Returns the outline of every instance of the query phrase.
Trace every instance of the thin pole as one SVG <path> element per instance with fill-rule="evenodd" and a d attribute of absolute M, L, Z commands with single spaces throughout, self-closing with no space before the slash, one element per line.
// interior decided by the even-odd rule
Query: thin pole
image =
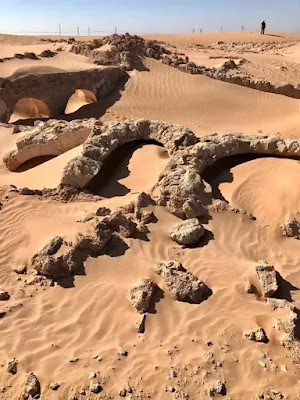
<path fill-rule="evenodd" d="M 88 28 L 88 34 L 90 37 L 91 34 L 91 30 L 89 26 Z"/>
<path fill-rule="evenodd" d="M 59 24 L 59 36 L 63 35 L 62 34 L 61 29 L 61 24 Z"/>
<path fill-rule="evenodd" d="M 117 26 L 115 26 L 115 34 L 117 34 Z"/>
<path fill-rule="evenodd" d="M 80 36 L 79 26 L 78 28 L 77 26 L 77 36 Z"/>

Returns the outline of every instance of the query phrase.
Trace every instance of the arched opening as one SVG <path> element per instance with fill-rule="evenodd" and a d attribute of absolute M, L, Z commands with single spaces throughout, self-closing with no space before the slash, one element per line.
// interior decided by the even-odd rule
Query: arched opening
<path fill-rule="evenodd" d="M 169 160 L 169 156 L 167 150 L 159 143 L 155 141 L 146 141 L 140 140 L 124 144 L 119 147 L 110 154 L 104 162 L 100 171 L 90 182 L 87 186 L 88 190 L 95 194 L 108 198 L 123 196 L 131 192 L 136 192 L 147 191 L 152 188 L 157 181 L 160 174 L 164 169 Z"/>
<path fill-rule="evenodd" d="M 9 123 L 13 123 L 19 120 L 32 119 L 46 118 L 50 118 L 51 114 L 50 110 L 47 104 L 43 101 L 39 99 L 35 98 L 21 98 L 16 104 L 13 112 L 10 118 Z"/>
<path fill-rule="evenodd" d="M 97 102 L 97 98 L 96 96 L 92 91 L 84 89 L 77 89 L 70 97 L 66 106 L 65 110 L 65 114 L 71 114 L 75 112 L 81 108 L 82 107 L 89 104 L 95 103 Z"/>
<path fill-rule="evenodd" d="M 239 208 L 251 213 L 263 223 L 281 223 L 284 218 L 300 210 L 300 183 L 298 178 L 300 171 L 300 164 L 299 159 L 291 157 L 279 157 L 275 155 L 257 154 L 244 154 L 234 156 L 224 157 L 203 171 L 201 175 L 203 179 L 211 185 L 213 193 L 213 198 L 229 202 L 234 207 Z"/>

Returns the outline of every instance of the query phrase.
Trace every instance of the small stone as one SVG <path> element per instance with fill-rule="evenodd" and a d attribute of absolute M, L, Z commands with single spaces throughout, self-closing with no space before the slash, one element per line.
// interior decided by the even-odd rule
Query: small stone
<path fill-rule="evenodd" d="M 128 356 L 128 351 L 124 349 L 121 347 L 119 347 L 118 350 L 118 354 L 122 356 Z"/>
<path fill-rule="evenodd" d="M 93 379 L 96 378 L 97 374 L 94 372 L 92 372 L 91 374 L 90 372 L 89 379 Z"/>
<path fill-rule="evenodd" d="M 140 319 L 139 318 L 139 322 L 138 320 L 136 324 L 136 329 L 138 333 L 142 333 L 141 334 L 145 332 L 145 325 L 146 319 L 146 315 L 144 315 L 146 314 L 142 315 Z"/>
<path fill-rule="evenodd" d="M 192 218 L 194 219 L 189 219 L 178 224 L 172 227 L 170 233 L 170 238 L 179 244 L 184 245 L 192 245 L 198 243 L 201 238 L 204 235 L 205 231 L 203 227 L 197 218 Z"/>
<path fill-rule="evenodd" d="M 14 272 L 17 274 L 25 274 L 27 273 L 27 269 L 26 265 L 22 266 L 19 266 L 14 268 Z"/>
<path fill-rule="evenodd" d="M 131 286 L 127 294 L 127 298 L 130 302 L 136 309 L 140 313 L 144 313 L 148 311 L 151 306 L 154 293 L 157 289 L 157 285 L 149 279 L 143 279 L 135 284 Z"/>
<path fill-rule="evenodd" d="M 287 365 L 282 365 L 280 368 L 282 372 L 288 372 L 288 370 L 286 366 Z"/>
<path fill-rule="evenodd" d="M 4 310 L 0 310 L 0 319 L 4 317 L 6 315 L 6 311 Z"/>
<path fill-rule="evenodd" d="M 58 390 L 60 386 L 58 383 L 51 383 L 50 385 L 50 389 L 54 391 Z"/>
<path fill-rule="evenodd" d="M 12 374 L 15 375 L 17 373 L 18 361 L 18 360 L 14 358 L 8 362 L 7 367 L 7 371 Z"/>
<path fill-rule="evenodd" d="M 90 391 L 93 393 L 97 394 L 101 392 L 102 390 L 102 388 L 99 382 L 95 382 L 97 383 L 91 383 L 90 387 Z"/>
<path fill-rule="evenodd" d="M 175 392 L 175 388 L 172 386 L 169 387 L 169 392 L 174 393 Z"/>
<path fill-rule="evenodd" d="M 75 363 L 79 361 L 79 358 L 73 358 L 68 361 L 71 363 Z"/>
<path fill-rule="evenodd" d="M 254 294 L 256 292 L 256 288 L 255 287 L 252 283 L 248 282 L 245 287 L 245 292 L 249 294 Z"/>
<path fill-rule="evenodd" d="M 171 378 L 176 378 L 177 376 L 177 375 L 176 371 L 172 370 L 171 369 L 171 374 L 170 372 Z"/>
<path fill-rule="evenodd" d="M 0 301 L 5 301 L 9 300 L 10 296 L 8 292 L 2 289 L 0 289 Z"/>
<path fill-rule="evenodd" d="M 268 339 L 265 332 L 263 328 L 258 328 L 257 330 L 248 332 L 249 333 L 245 333 L 245 338 L 252 341 L 268 343 Z"/>
<path fill-rule="evenodd" d="M 127 393 L 127 390 L 125 389 L 121 389 L 119 392 L 119 396 L 122 397 L 126 397 Z"/>
<path fill-rule="evenodd" d="M 259 360 L 259 364 L 264 368 L 266 368 L 266 365 L 263 361 Z"/>
<path fill-rule="evenodd" d="M 96 216 L 106 216 L 110 214 L 111 212 L 112 211 L 108 208 L 104 207 L 99 207 L 101 208 L 98 208 L 96 212 Z"/>

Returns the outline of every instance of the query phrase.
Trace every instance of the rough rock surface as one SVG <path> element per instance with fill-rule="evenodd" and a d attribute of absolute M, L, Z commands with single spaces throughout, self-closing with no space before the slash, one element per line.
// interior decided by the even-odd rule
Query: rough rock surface
<path fill-rule="evenodd" d="M 7 365 L 7 371 L 10 373 L 14 375 L 17 374 L 18 360 L 14 358 L 15 359 L 10 360 Z"/>
<path fill-rule="evenodd" d="M 130 302 L 136 309 L 140 313 L 144 313 L 148 312 L 152 305 L 153 296 L 157 288 L 156 284 L 149 279 L 142 279 L 141 281 L 131 286 L 127 294 L 127 297 Z"/>
<path fill-rule="evenodd" d="M 5 301 L 9 300 L 10 296 L 8 292 L 2 289 L 0 289 L 0 301 Z"/>
<path fill-rule="evenodd" d="M 25 394 L 27 394 L 31 396 L 33 398 L 35 398 L 39 396 L 41 391 L 40 384 L 40 383 L 36 376 L 35 376 L 32 372 L 27 375 L 26 376 L 24 384 L 25 388 Z"/>
<path fill-rule="evenodd" d="M 59 278 L 74 273 L 77 267 L 76 262 L 74 258 L 74 249 L 65 242 L 62 237 L 56 236 L 47 242 L 43 248 L 32 257 L 32 264 L 37 271 L 41 274 L 53 278 Z"/>
<path fill-rule="evenodd" d="M 198 304 L 205 300 L 211 295 L 211 291 L 205 284 L 192 274 L 185 269 L 182 264 L 176 261 L 170 261 L 166 263 L 160 263 L 154 268 L 155 272 L 163 278 L 168 288 L 173 295 L 175 299 L 180 301 Z"/>
<path fill-rule="evenodd" d="M 188 219 L 172 227 L 170 233 L 170 238 L 174 241 L 182 245 L 192 245 L 198 243 L 203 236 L 205 231 L 203 227 L 197 218 Z"/>
<path fill-rule="evenodd" d="M 245 338 L 252 341 L 268 343 L 268 339 L 265 332 L 263 328 L 258 328 L 257 330 L 245 333 Z"/>
<path fill-rule="evenodd" d="M 117 211 L 107 218 L 106 216 L 103 220 L 112 230 L 118 233 L 122 236 L 126 238 L 127 238 L 133 235 L 136 231 L 136 225 L 131 219 L 127 217 L 120 211 Z"/>
<path fill-rule="evenodd" d="M 103 123 L 93 119 L 85 121 L 73 121 L 69 123 L 64 121 L 49 121 L 45 123 L 39 123 L 35 128 L 25 128 L 28 133 L 17 140 L 17 149 L 4 156 L 4 161 L 9 169 L 14 170 L 22 163 L 33 157 L 44 155 L 57 155 L 79 144 L 84 142 L 82 153 L 70 161 L 64 169 L 61 183 L 57 189 L 43 189 L 43 196 L 54 198 L 64 201 L 82 200 L 89 201 L 97 198 L 92 194 L 87 192 L 86 186 L 99 172 L 105 159 L 110 155 L 112 151 L 126 143 L 138 140 L 156 141 L 166 148 L 171 158 L 165 169 L 160 175 L 157 184 L 150 190 L 151 200 L 161 206 L 166 206 L 170 212 L 182 219 L 207 216 L 208 208 L 212 202 L 212 188 L 202 179 L 201 175 L 205 169 L 224 157 L 242 154 L 262 154 L 286 157 L 300 157 L 300 140 L 294 139 L 282 139 L 276 136 L 250 135 L 235 134 L 229 135 L 214 135 L 198 138 L 188 129 L 177 125 L 171 125 L 157 121 L 137 120 L 129 120 L 125 122 L 113 122 Z M 137 217 L 142 207 L 137 203 L 135 212 Z M 223 211 L 238 211 L 227 205 Z M 214 211 L 224 207 L 220 204 L 210 210 Z M 144 202 L 142 194 L 139 202 Z M 255 219 L 250 214 L 248 218 Z"/>
<path fill-rule="evenodd" d="M 102 222 L 98 221 L 93 224 L 91 230 L 87 234 L 83 234 L 79 233 L 77 236 L 76 244 L 75 246 L 80 249 L 88 252 L 95 253 L 100 252 L 110 240 L 112 236 L 112 231 L 109 226 Z"/>
<path fill-rule="evenodd" d="M 261 260 L 256 267 L 256 273 L 257 273 L 261 288 L 262 293 L 265 298 L 270 297 L 272 297 L 278 289 L 278 285 L 277 280 L 275 268 L 267 263 L 266 261 L 262 260 Z"/>
<path fill-rule="evenodd" d="M 292 217 L 285 219 L 284 223 L 281 226 L 281 230 L 283 235 L 287 237 L 292 237 L 299 240 L 300 238 L 300 222 L 295 218 L 290 218 Z"/>

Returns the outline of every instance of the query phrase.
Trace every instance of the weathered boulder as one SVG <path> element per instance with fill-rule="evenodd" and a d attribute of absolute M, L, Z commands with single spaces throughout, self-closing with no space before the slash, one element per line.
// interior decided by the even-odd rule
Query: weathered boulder
<path fill-rule="evenodd" d="M 25 390 L 25 394 L 29 395 L 33 398 L 36 398 L 40 396 L 41 389 L 39 380 L 38 379 L 31 371 L 30 373 L 26 375 L 25 382 L 24 381 Z"/>
<path fill-rule="evenodd" d="M 263 328 L 258 328 L 257 330 L 253 331 L 252 331 L 245 333 L 245 338 L 252 341 L 261 342 L 267 343 L 268 341 L 267 335 L 266 334 Z"/>
<path fill-rule="evenodd" d="M 182 245 L 192 245 L 198 243 L 204 234 L 205 231 L 203 227 L 200 223 L 198 219 L 194 218 L 193 219 L 189 219 L 182 222 L 172 227 L 170 233 L 170 238 L 178 243 Z"/>
<path fill-rule="evenodd" d="M 182 264 L 176 261 L 170 261 L 166 263 L 160 263 L 154 268 L 155 272 L 163 278 L 168 288 L 173 295 L 175 299 L 180 301 L 198 304 L 207 299 L 211 294 L 211 290 L 201 281 L 195 276 L 186 270 L 182 265 Z"/>
<path fill-rule="evenodd" d="M 140 313 L 144 313 L 148 312 L 152 304 L 151 303 L 155 292 L 157 288 L 157 285 L 149 279 L 142 279 L 141 281 L 131 286 L 127 294 L 127 297 L 130 302 L 136 309 Z"/>
<path fill-rule="evenodd" d="M 110 216 L 104 218 L 103 221 L 104 222 L 114 231 L 118 233 L 122 236 L 126 238 L 130 237 L 131 236 L 136 232 L 136 226 L 134 222 L 128 217 L 126 217 L 121 211 L 117 211 Z"/>
<path fill-rule="evenodd" d="M 277 281 L 276 272 L 274 266 L 269 265 L 266 261 L 262 260 L 261 260 L 256 267 L 256 273 L 257 273 L 261 288 L 262 293 L 265 298 L 270 297 L 272 297 L 278 289 L 278 285 Z"/>
<path fill-rule="evenodd" d="M 281 226 L 281 230 L 283 235 L 287 237 L 292 237 L 299 240 L 300 238 L 300 222 L 295 218 L 290 218 L 292 217 L 285 219 L 284 223 Z"/>

